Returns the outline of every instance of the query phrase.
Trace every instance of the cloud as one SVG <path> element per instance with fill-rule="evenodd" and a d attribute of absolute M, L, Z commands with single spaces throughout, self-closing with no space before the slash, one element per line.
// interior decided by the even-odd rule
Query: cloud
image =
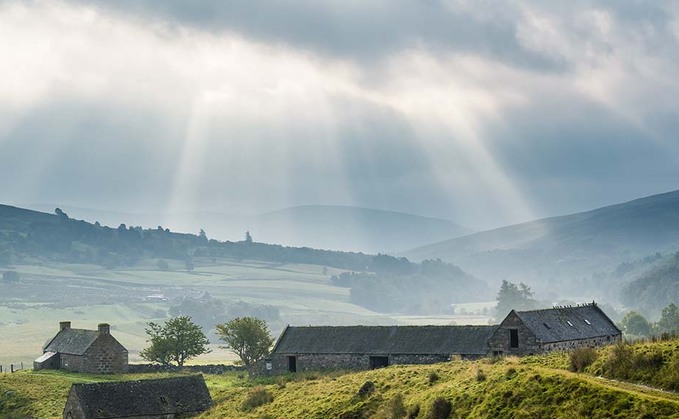
<path fill-rule="evenodd" d="M 575 3 L 511 2 L 495 7 L 485 2 L 456 0 L 452 1 L 360 2 L 272 1 L 254 8 L 251 2 L 109 1 L 0 2 L 0 49 L 5 64 L 0 69 L 0 157 L 1 200 L 8 202 L 61 202 L 84 207 L 115 207 L 130 211 L 205 209 L 233 212 L 257 212 L 304 204 L 356 205 L 441 216 L 480 228 L 552 214 L 574 211 L 676 188 L 678 146 L 674 140 L 678 117 L 679 9 L 663 2 L 640 6 L 632 2 Z"/>

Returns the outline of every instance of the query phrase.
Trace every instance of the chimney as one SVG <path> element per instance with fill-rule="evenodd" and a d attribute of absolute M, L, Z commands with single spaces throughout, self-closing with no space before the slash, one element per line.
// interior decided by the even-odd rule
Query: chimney
<path fill-rule="evenodd" d="M 100 334 L 110 334 L 110 325 L 107 323 L 100 323 L 98 326 L 99 335 Z"/>
<path fill-rule="evenodd" d="M 71 322 L 69 321 L 59 321 L 60 331 L 71 328 Z"/>

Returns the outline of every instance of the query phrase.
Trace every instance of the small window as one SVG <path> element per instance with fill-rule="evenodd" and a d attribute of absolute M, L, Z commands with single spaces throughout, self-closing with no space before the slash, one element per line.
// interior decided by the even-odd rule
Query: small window
<path fill-rule="evenodd" d="M 567 319 L 567 324 L 572 327 L 573 327 L 573 324 L 568 320 Z"/>
<path fill-rule="evenodd" d="M 510 329 L 509 332 L 509 336 L 510 340 L 509 345 L 510 348 L 518 348 L 519 346 L 519 341 L 518 330 L 516 329 Z"/>
<path fill-rule="evenodd" d="M 584 321 L 587 325 L 591 325 L 591 323 L 588 319 L 584 319 Z"/>
<path fill-rule="evenodd" d="M 551 329 L 551 328 L 547 323 L 543 323 L 544 325 L 547 329 Z"/>

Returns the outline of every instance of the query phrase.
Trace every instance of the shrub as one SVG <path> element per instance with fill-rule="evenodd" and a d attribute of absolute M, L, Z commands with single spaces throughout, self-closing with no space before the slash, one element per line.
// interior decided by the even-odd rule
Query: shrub
<path fill-rule="evenodd" d="M 440 379 L 439 375 L 435 372 L 433 371 L 429 373 L 428 380 L 428 381 L 430 385 L 434 383 Z"/>
<path fill-rule="evenodd" d="M 373 393 L 375 389 L 375 384 L 371 381 L 366 381 L 359 389 L 357 393 L 357 397 L 361 398 L 365 397 Z"/>
<path fill-rule="evenodd" d="M 413 405 L 408 411 L 407 418 L 410 419 L 414 419 L 418 417 L 420 412 L 420 405 L 418 404 Z"/>
<path fill-rule="evenodd" d="M 598 355 L 596 350 L 592 348 L 579 348 L 569 353 L 569 370 L 573 372 L 583 372 L 585 369 L 596 361 Z"/>
<path fill-rule="evenodd" d="M 437 397 L 432 403 L 431 409 L 428 418 L 431 419 L 448 419 L 452 411 L 452 406 L 451 402 L 446 399 L 442 397 Z"/>
<path fill-rule="evenodd" d="M 405 417 L 407 413 L 406 409 L 404 405 L 403 398 L 402 394 L 398 393 L 387 402 L 385 406 L 381 409 L 375 417 L 377 418 L 392 419 L 401 419 Z"/>
<path fill-rule="evenodd" d="M 243 402 L 241 408 L 244 411 L 249 411 L 254 409 L 258 407 L 273 402 L 273 395 L 262 387 L 258 387 L 252 390 L 247 398 Z"/>
<path fill-rule="evenodd" d="M 482 382 L 486 380 L 486 375 L 483 370 L 479 368 L 476 372 L 476 378 L 477 382 Z"/>

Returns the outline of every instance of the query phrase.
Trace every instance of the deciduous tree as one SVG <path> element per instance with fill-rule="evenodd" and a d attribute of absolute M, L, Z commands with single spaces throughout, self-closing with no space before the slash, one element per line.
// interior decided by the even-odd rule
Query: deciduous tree
<path fill-rule="evenodd" d="M 189 359 L 211 351 L 207 347 L 209 341 L 203 332 L 201 327 L 192 322 L 190 317 L 186 316 L 181 316 L 170 319 L 162 325 L 150 322 L 146 331 L 150 338 L 149 341 L 151 345 L 139 353 L 141 357 L 151 362 L 156 362 L 165 365 L 175 362 L 180 367 Z"/>
<path fill-rule="evenodd" d="M 217 325 L 216 329 L 220 339 L 226 343 L 225 348 L 230 349 L 239 357 L 242 364 L 248 366 L 267 355 L 273 342 L 267 324 L 261 319 L 254 317 L 241 317 L 230 320 L 226 323 Z"/>

